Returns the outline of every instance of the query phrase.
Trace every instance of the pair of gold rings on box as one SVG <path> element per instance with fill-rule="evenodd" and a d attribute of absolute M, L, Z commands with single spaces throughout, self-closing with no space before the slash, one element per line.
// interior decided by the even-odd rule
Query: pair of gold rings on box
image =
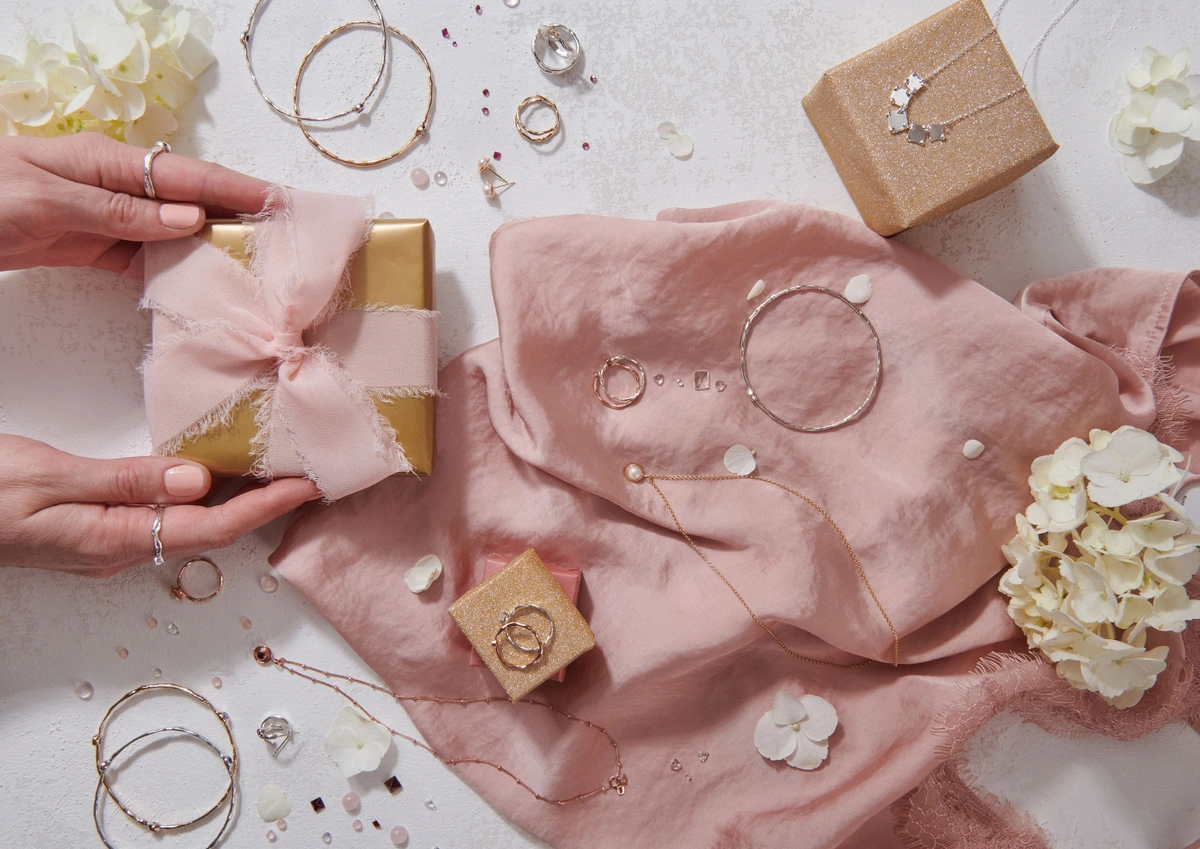
<path fill-rule="evenodd" d="M 533 666 L 542 660 L 554 639 L 555 629 L 553 617 L 544 607 L 532 604 L 519 604 L 510 611 L 503 611 L 500 616 L 500 626 L 491 642 L 498 658 L 503 665 L 511 669 L 522 670 Z M 545 637 L 529 623 L 516 619 L 519 611 L 538 614 L 546 622 L 543 627 L 546 632 Z"/>

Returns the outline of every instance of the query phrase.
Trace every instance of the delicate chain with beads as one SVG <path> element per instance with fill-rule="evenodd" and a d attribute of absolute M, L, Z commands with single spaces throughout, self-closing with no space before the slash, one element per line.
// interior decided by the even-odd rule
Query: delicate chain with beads
<path fill-rule="evenodd" d="M 755 480 L 772 485 L 789 493 L 815 509 L 837 534 L 855 566 L 863 583 L 890 630 L 893 638 L 893 666 L 899 666 L 899 636 L 891 620 L 873 589 L 857 556 L 844 533 L 824 509 L 810 498 L 784 484 L 767 478 L 736 475 L 666 475 L 644 472 L 641 479 L 648 482 L 665 505 L 678 531 L 693 549 L 727 586 L 753 619 L 786 653 L 799 660 L 818 665 L 842 669 L 860 668 L 873 662 L 870 658 L 853 664 L 842 664 L 814 659 L 800 654 L 788 647 L 774 631 L 758 617 L 734 585 L 703 551 L 685 530 L 670 503 L 658 485 L 658 480 L 681 481 L 706 481 Z"/>
<path fill-rule="evenodd" d="M 602 786 L 569 798 L 554 799 L 541 795 L 509 770 L 500 764 L 480 758 L 462 757 L 455 758 L 445 757 L 426 743 L 392 728 L 374 716 L 359 702 L 335 684 L 306 673 L 315 673 L 324 677 L 360 685 L 388 696 L 398 702 L 427 702 L 458 705 L 487 704 L 509 701 L 504 697 L 465 698 L 461 699 L 427 695 L 401 696 L 382 686 L 349 676 L 323 670 L 275 656 L 267 646 L 258 646 L 254 651 L 254 659 L 262 665 L 274 665 L 283 670 L 318 685 L 334 690 L 370 719 L 385 728 L 392 734 L 427 752 L 445 765 L 475 764 L 486 765 L 503 774 L 540 801 L 561 806 L 614 790 L 620 796 L 624 795 L 629 780 L 624 773 L 619 747 L 615 739 L 603 728 L 587 720 L 576 717 L 552 704 L 526 699 L 519 703 L 549 710 L 569 720 L 600 732 L 613 747 L 616 761 L 616 771 Z"/>

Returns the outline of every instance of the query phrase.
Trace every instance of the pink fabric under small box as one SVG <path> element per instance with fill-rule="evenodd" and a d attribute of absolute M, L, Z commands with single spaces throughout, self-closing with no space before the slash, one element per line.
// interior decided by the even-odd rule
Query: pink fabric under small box
<path fill-rule="evenodd" d="M 581 570 L 549 563 L 545 563 L 547 569 L 555 578 L 573 604 L 578 605 L 578 598 L 582 577 Z M 505 567 L 514 558 L 492 553 L 486 560 L 483 577 L 484 582 Z M 470 666 L 485 667 L 485 665 L 477 653 L 473 649 L 470 654 Z M 548 679 L 562 683 L 565 679 L 566 666 Z"/>

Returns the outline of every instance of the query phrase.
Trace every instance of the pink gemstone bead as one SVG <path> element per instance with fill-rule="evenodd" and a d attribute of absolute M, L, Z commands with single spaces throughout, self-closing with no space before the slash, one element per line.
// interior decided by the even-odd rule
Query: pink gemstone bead
<path fill-rule="evenodd" d="M 409 835 L 405 827 L 397 825 L 390 831 L 390 838 L 394 845 L 401 846 L 405 844 L 408 840 Z"/>
<path fill-rule="evenodd" d="M 342 798 L 342 805 L 347 812 L 353 812 L 359 809 L 360 805 L 360 798 L 358 794 L 353 792 L 347 792 Z"/>

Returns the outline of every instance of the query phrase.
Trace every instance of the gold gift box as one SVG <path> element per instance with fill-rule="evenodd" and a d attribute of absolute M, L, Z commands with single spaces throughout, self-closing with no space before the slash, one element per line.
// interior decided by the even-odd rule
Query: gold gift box
<path fill-rule="evenodd" d="M 435 310 L 433 289 L 434 251 L 432 228 L 424 219 L 375 219 L 368 240 L 351 261 L 351 308 L 380 303 Z M 208 431 L 180 447 L 176 456 L 199 462 L 218 475 L 240 475 L 248 473 L 253 463 L 251 441 L 257 432 L 253 406 L 262 393 L 254 393 L 233 409 L 229 423 Z M 431 474 L 434 465 L 435 397 L 383 398 L 375 403 L 381 415 L 391 424 L 404 451 L 417 474 Z M 248 266 L 249 258 L 245 251 L 243 222 L 236 220 L 211 220 L 197 235 Z M 169 321 L 156 313 L 154 320 L 155 337 L 170 331 Z"/>
<path fill-rule="evenodd" d="M 465 593 L 451 606 L 449 611 L 484 663 L 503 687 L 513 704 L 594 646 L 594 635 L 589 625 L 534 550 L 530 549 L 510 562 L 493 576 Z M 540 659 L 523 669 L 515 669 L 502 663 L 492 640 L 504 640 L 502 614 L 513 614 L 512 621 L 525 622 L 535 630 L 544 633 L 548 630 L 540 612 L 515 610 L 522 605 L 535 605 L 545 610 L 553 620 L 554 632 Z M 518 655 L 509 662 L 528 662 L 528 658 Z M 532 646 L 526 635 L 516 637 Z"/>
<path fill-rule="evenodd" d="M 910 73 L 927 74 L 951 59 L 995 26 L 981 0 L 960 0 L 880 45 L 827 71 L 801 102 L 866 224 L 884 237 L 941 216 L 988 195 L 1030 171 L 1058 150 L 1027 89 L 946 129 L 946 141 L 908 142 L 905 132 L 891 134 L 887 121 L 892 89 L 903 86 Z M 993 33 L 945 68 L 914 98 L 910 107 L 913 123 L 948 122 L 1019 88 L 1023 81 L 998 35 Z"/>

